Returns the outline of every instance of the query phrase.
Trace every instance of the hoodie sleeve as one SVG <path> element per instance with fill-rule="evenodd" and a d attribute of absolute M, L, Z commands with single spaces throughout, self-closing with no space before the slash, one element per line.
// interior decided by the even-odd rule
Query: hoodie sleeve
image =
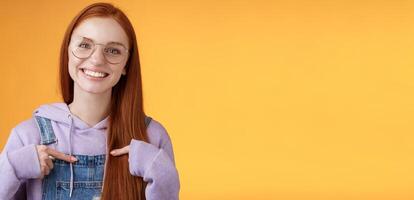
<path fill-rule="evenodd" d="M 35 144 L 25 145 L 22 141 L 16 129 L 13 129 L 5 146 L 0 156 L 0 172 L 1 176 L 0 183 L 0 199 L 14 199 L 22 195 L 17 193 L 20 187 L 27 179 L 34 178 L 40 176 L 40 167 L 38 161 L 37 153 Z"/>
<path fill-rule="evenodd" d="M 156 122 L 154 134 L 158 136 L 158 144 L 147 143 L 139 140 L 132 140 L 130 145 L 129 162 L 129 170 L 132 175 L 143 177 L 143 179 L 147 184 L 145 194 L 147 200 L 178 200 L 180 186 L 178 172 L 175 166 L 174 158 L 171 141 L 166 131 L 159 123 Z"/>

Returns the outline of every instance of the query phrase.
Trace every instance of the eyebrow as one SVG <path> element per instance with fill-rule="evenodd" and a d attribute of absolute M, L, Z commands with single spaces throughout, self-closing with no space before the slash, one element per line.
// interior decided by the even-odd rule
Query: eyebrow
<path fill-rule="evenodd" d="M 124 46 L 127 50 L 129 48 L 125 47 L 127 46 L 123 44 L 124 43 L 112 41 L 107 43 L 104 45 L 109 44 L 116 44 Z M 95 43 L 96 42 L 92 39 L 87 37 L 81 36 L 80 37 L 85 39 L 90 40 Z M 97 42 L 96 44 L 98 44 Z"/>

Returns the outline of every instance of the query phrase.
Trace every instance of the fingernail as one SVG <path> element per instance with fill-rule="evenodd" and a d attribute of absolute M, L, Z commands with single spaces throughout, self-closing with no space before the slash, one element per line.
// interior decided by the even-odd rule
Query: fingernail
<path fill-rule="evenodd" d="M 78 159 L 76 157 L 72 156 L 71 160 L 72 158 L 72 161 L 78 161 Z"/>

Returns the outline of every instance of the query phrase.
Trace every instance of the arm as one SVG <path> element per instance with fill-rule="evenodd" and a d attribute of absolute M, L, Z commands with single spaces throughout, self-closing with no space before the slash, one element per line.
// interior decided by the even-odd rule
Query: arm
<path fill-rule="evenodd" d="M 180 187 L 178 171 L 175 166 L 174 156 L 171 141 L 165 129 L 160 125 L 161 129 L 158 130 L 162 136 L 162 137 L 159 147 L 139 140 L 132 140 L 130 146 L 129 165 L 130 173 L 135 176 L 141 176 L 147 184 L 145 193 L 147 200 L 178 200 Z"/>
<path fill-rule="evenodd" d="M 26 180 L 32 178 L 37 178 L 40 174 L 40 167 L 38 161 L 36 150 L 36 145 L 33 144 L 25 146 L 20 137 L 17 131 L 13 129 L 10 135 L 5 147 L 2 152 L 0 156 L 0 172 L 1 176 L 0 183 L 0 199 L 14 199 L 18 196 L 23 196 L 17 192 L 20 191 L 25 191 L 21 187 Z"/>

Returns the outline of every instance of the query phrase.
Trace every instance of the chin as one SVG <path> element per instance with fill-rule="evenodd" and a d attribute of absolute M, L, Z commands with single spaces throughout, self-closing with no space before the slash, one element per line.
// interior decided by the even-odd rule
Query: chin
<path fill-rule="evenodd" d="M 85 92 L 93 94 L 101 94 L 105 93 L 110 92 L 112 88 L 100 87 L 92 86 L 94 87 L 80 86 L 80 90 L 81 89 Z"/>

